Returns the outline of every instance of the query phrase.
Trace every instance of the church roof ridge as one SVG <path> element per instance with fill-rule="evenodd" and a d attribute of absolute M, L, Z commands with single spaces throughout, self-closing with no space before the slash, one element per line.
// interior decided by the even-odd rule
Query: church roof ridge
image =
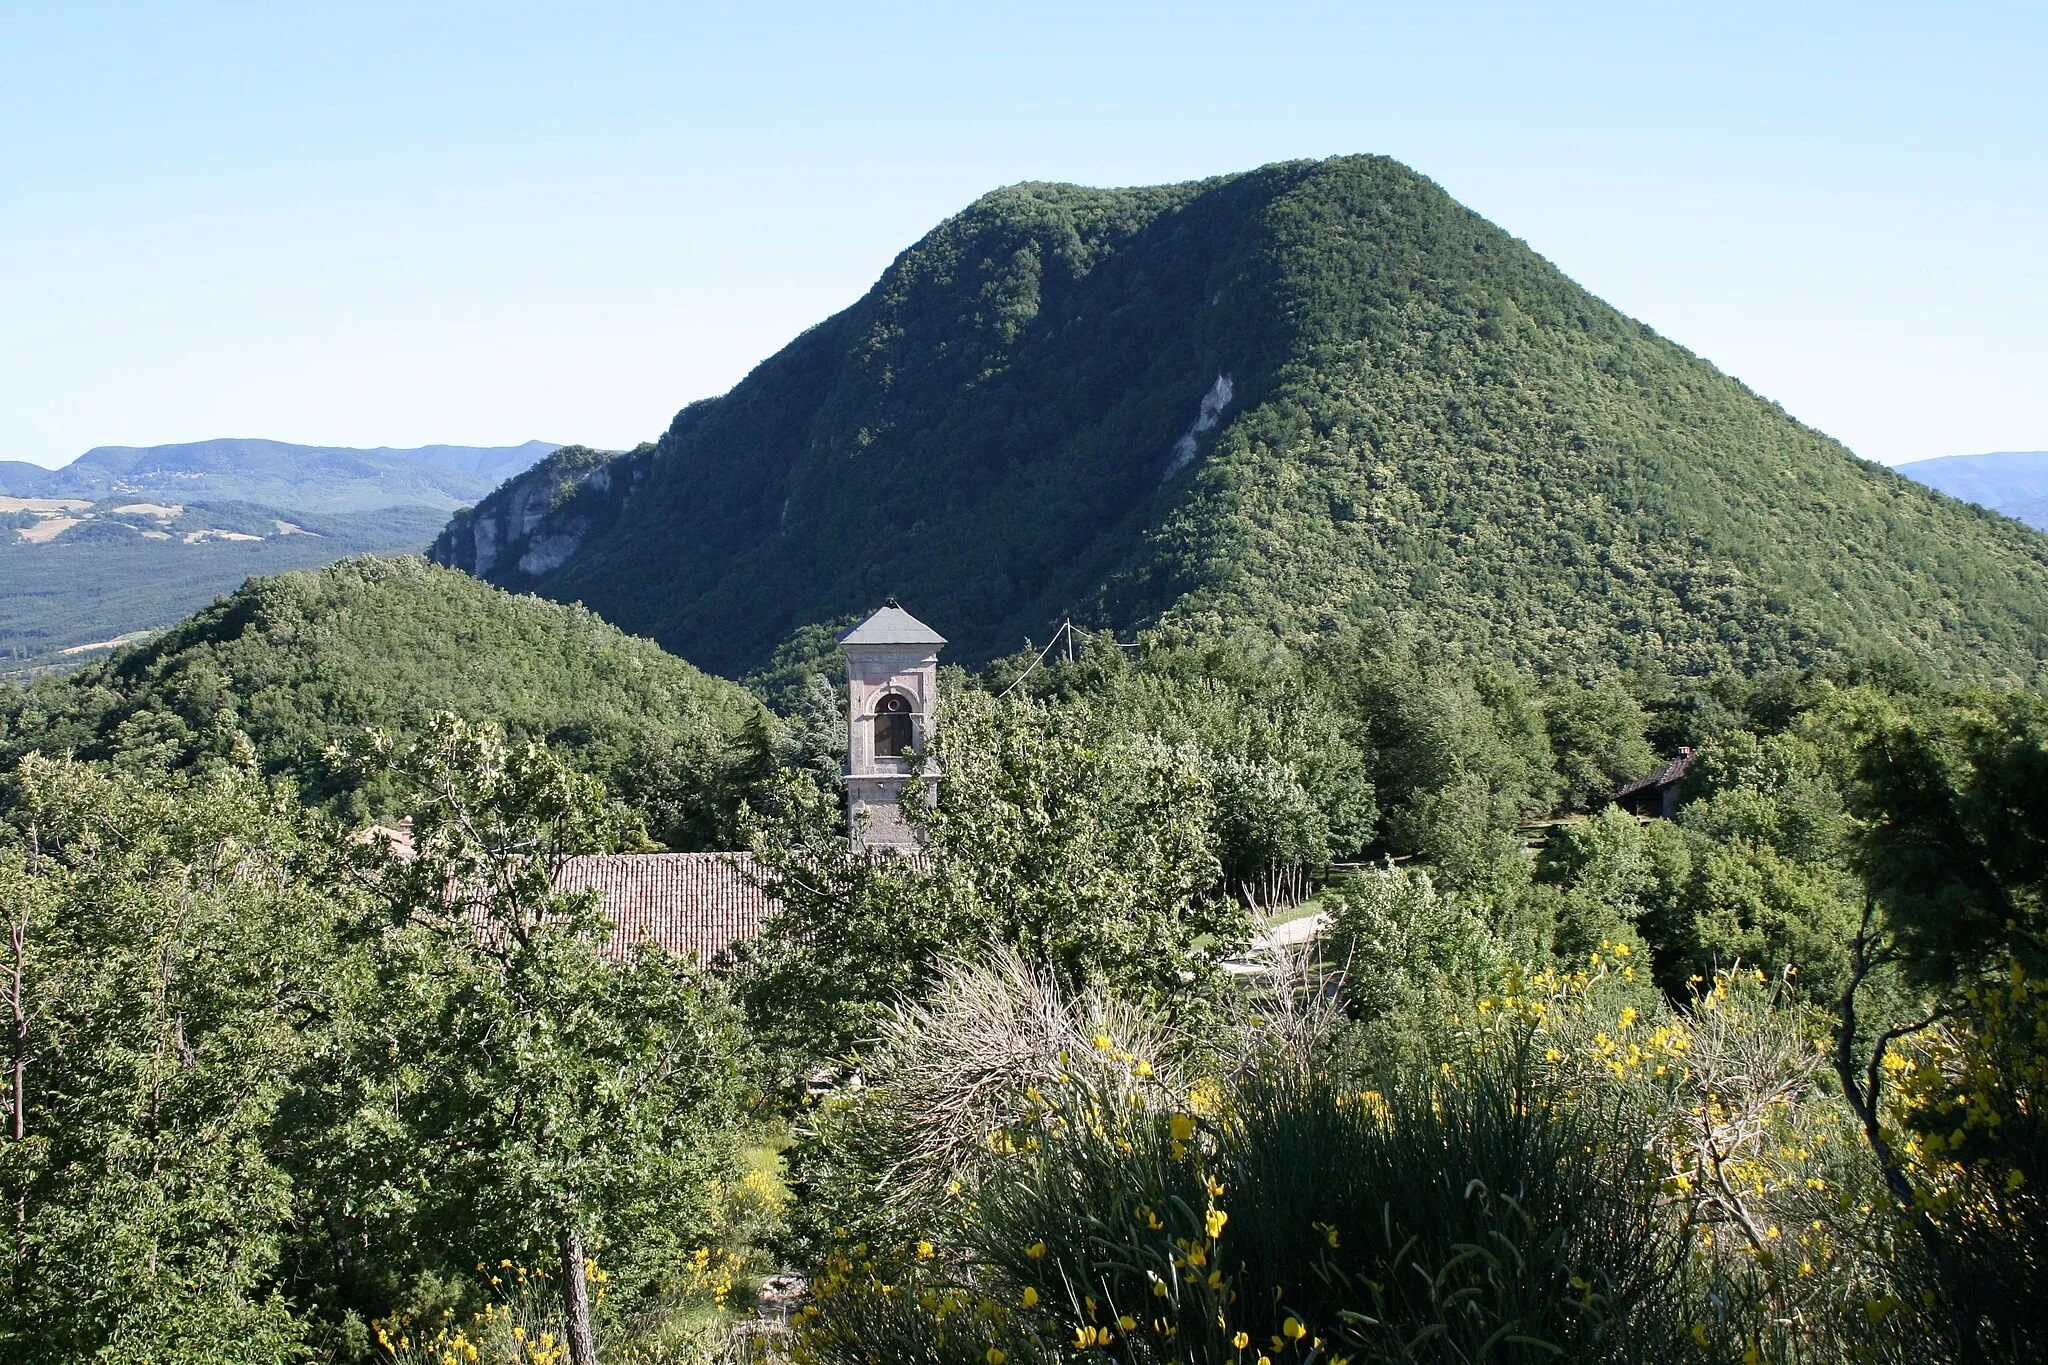
<path fill-rule="evenodd" d="M 889 598 L 884 606 L 838 637 L 841 645 L 945 645 L 946 639 L 903 609 L 894 598 Z"/>

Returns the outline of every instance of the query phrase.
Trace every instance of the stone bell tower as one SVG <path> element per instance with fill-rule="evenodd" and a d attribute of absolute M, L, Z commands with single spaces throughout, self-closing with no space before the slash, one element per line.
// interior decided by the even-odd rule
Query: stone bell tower
<path fill-rule="evenodd" d="M 938 652 L 946 640 L 902 609 L 892 597 L 882 608 L 838 638 L 846 660 L 849 699 L 847 788 L 849 831 L 861 847 L 909 850 L 919 846 L 917 833 L 904 818 L 900 790 L 910 774 L 910 754 L 924 752 L 936 717 Z M 937 772 L 926 768 L 927 801 L 935 798 Z"/>

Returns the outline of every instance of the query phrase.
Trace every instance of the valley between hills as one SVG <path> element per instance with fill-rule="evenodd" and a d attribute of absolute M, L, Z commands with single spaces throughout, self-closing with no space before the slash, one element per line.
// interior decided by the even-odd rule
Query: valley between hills
<path fill-rule="evenodd" d="M 555 448 L 537 441 L 516 448 L 429 447 L 413 450 L 352 450 L 263 441 L 225 440 L 146 448 L 100 447 L 55 471 L 19 462 L 0 462 L 0 673 L 19 678 L 72 667 L 160 630 L 253 577 L 324 565 L 356 554 L 414 554 L 430 543 L 449 511 L 475 499 Z"/>

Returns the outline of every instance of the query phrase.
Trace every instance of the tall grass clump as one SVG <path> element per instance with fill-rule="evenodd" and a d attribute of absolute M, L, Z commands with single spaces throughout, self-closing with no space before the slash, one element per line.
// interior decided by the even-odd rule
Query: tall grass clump
<path fill-rule="evenodd" d="M 1617 1357 L 1618 1343 L 1657 1312 L 1685 1259 L 1688 1235 L 1665 1220 L 1658 1164 L 1645 1117 L 1599 1095 L 1563 1095 L 1545 1086 L 1527 1036 L 1385 1091 L 1347 1092 L 1324 1076 L 1282 1072 L 1255 1074 L 1238 1087 L 1220 1125 L 1219 1154 L 1227 1160 L 1231 1215 L 1224 1255 L 1241 1281 L 1263 1288 L 1239 1310 L 1259 1340 L 1283 1333 L 1288 1316 L 1317 1327 L 1344 1353 L 1365 1359 L 1477 1359 L 1502 1352 L 1591 1360 Z"/>
<path fill-rule="evenodd" d="M 1069 1344 L 1117 1345 L 1124 1359 L 1195 1360 L 1278 1359 L 1453 1360 L 1521 1353 L 1609 1359 L 1677 1274 L 1686 1247 L 1661 1218 L 1658 1170 L 1639 1123 L 1620 1122 L 1606 1105 L 1560 1105 L 1539 1089 L 1527 1049 L 1477 1056 L 1394 1094 L 1347 1092 L 1327 1077 L 1269 1067 L 1241 1076 L 1208 1107 L 1159 1113 L 1120 1103 L 1091 1077 L 1067 1085 L 1036 1120 L 1000 1142 L 1010 1173 L 988 1177 L 962 1240 L 973 1264 L 991 1268 L 1044 1309 L 1039 1319 L 1018 1315 L 1019 1337 Z"/>

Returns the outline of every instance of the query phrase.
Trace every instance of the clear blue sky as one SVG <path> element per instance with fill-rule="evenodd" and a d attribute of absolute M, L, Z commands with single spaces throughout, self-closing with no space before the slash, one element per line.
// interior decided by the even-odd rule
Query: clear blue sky
<path fill-rule="evenodd" d="M 1590 288 L 1875 460 L 2048 445 L 2048 5 L 1424 5 L 835 5 L 25 4 L 0 10 L 0 456 L 58 464 L 95 444 L 143 444 L 231 435 L 364 445 L 544 439 L 621 446 L 656 436 L 683 402 L 723 390 L 801 329 L 856 299 L 896 252 L 982 191 L 1022 179 L 1128 184 L 1182 180 L 1290 158 L 1368 151 L 1398 156 L 1536 248 Z"/>

